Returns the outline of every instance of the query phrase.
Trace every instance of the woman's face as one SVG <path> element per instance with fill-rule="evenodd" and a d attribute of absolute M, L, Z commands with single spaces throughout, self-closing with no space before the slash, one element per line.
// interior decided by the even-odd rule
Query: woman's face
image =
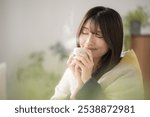
<path fill-rule="evenodd" d="M 81 33 L 79 37 L 79 44 L 81 48 L 85 48 L 91 50 L 93 57 L 93 59 L 100 60 L 102 56 L 106 54 L 108 50 L 108 46 L 104 39 L 100 29 L 100 28 L 99 26 L 96 32 L 92 31 L 92 29 L 90 28 L 94 27 L 94 24 L 92 24 L 91 20 L 88 20 L 83 26 L 81 32 Z"/>

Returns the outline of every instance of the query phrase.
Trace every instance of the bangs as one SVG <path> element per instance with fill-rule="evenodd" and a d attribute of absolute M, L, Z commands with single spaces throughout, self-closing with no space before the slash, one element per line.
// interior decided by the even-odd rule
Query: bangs
<path fill-rule="evenodd" d="M 90 31 L 93 33 L 97 32 L 101 32 L 100 25 L 99 21 L 98 21 L 97 17 L 92 17 L 89 19 L 90 23 Z"/>

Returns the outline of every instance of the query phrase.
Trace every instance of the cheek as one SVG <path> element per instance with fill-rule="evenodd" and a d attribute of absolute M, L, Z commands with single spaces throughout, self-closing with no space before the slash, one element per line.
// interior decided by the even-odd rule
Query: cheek
<path fill-rule="evenodd" d="M 105 43 L 107 42 L 102 42 L 104 41 L 101 42 L 97 45 L 99 49 L 99 51 L 98 51 L 101 55 L 99 56 L 102 56 L 107 53 L 107 52 L 109 49 L 107 44 Z"/>
<path fill-rule="evenodd" d="M 78 40 L 80 47 L 84 47 L 83 46 L 85 42 L 83 39 L 79 38 Z"/>
<path fill-rule="evenodd" d="M 108 49 L 108 45 L 105 43 L 104 42 L 102 47 L 105 54 L 106 52 L 107 54 Z"/>
<path fill-rule="evenodd" d="M 101 52 L 103 55 L 107 53 L 108 49 L 108 46 L 107 45 L 103 45 L 101 48 Z"/>

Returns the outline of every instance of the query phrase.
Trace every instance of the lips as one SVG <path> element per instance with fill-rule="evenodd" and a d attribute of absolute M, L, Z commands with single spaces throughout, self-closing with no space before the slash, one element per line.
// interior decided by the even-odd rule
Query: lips
<path fill-rule="evenodd" d="M 92 51 L 95 50 L 97 50 L 97 48 L 86 48 Z"/>

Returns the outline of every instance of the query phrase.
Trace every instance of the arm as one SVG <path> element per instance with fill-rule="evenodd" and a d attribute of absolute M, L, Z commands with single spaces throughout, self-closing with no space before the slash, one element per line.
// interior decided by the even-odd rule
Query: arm
<path fill-rule="evenodd" d="M 93 78 L 90 79 L 90 80 L 86 82 L 83 86 L 78 92 L 76 96 L 76 99 L 81 100 L 92 100 L 105 99 L 105 96 L 104 96 L 102 88 L 100 84 L 98 84 L 97 80 L 96 80 Z"/>
<path fill-rule="evenodd" d="M 67 99 L 70 94 L 70 86 L 68 78 L 72 77 L 71 76 L 70 71 L 71 70 L 67 69 L 64 74 L 57 86 L 56 86 L 54 95 L 50 98 L 53 100 L 60 100 Z"/>

